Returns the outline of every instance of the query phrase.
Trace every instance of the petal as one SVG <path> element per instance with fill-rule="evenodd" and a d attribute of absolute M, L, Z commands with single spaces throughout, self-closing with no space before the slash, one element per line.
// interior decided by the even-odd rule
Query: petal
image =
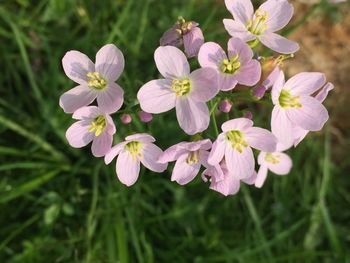
<path fill-rule="evenodd" d="M 191 90 L 189 96 L 194 100 L 200 102 L 206 102 L 210 100 L 215 97 L 219 90 L 218 85 L 218 75 L 217 71 L 211 68 L 201 68 L 192 72 L 189 77 L 191 84 Z"/>
<path fill-rule="evenodd" d="M 249 120 L 251 119 L 243 118 L 235 118 L 237 119 L 229 120 L 222 124 L 221 129 L 225 132 L 233 130 L 239 130 L 241 131 L 253 126 L 253 121 Z"/>
<path fill-rule="evenodd" d="M 122 88 L 117 84 L 113 82 L 108 84 L 108 87 L 101 91 L 97 94 L 97 102 L 99 107 L 103 112 L 108 113 L 114 113 L 117 111 L 122 107 L 124 99 L 124 92 Z"/>
<path fill-rule="evenodd" d="M 252 86 L 256 84 L 257 84 L 261 77 L 261 68 L 260 63 L 256 60 L 254 59 L 243 65 L 242 66 L 236 74 L 236 78 L 237 78 L 239 84 L 247 86 Z"/>
<path fill-rule="evenodd" d="M 225 0 L 225 4 L 228 10 L 232 15 L 234 19 L 242 23 L 242 24 L 246 24 L 252 17 L 254 12 L 253 4 L 252 6 L 251 0 Z"/>
<path fill-rule="evenodd" d="M 176 182 L 181 185 L 184 185 L 192 181 L 196 176 L 199 172 L 200 168 L 200 163 L 197 163 L 190 165 L 186 162 L 186 160 L 188 156 L 189 155 L 185 154 L 181 156 L 180 156 L 178 160 L 176 162 L 173 171 L 172 175 L 171 180 Z"/>
<path fill-rule="evenodd" d="M 271 163 L 267 163 L 268 167 L 268 169 L 272 171 L 274 173 L 280 175 L 285 175 L 289 173 L 292 167 L 292 161 L 290 157 L 286 154 L 284 153 L 273 153 L 273 155 L 280 161 L 276 164 Z"/>
<path fill-rule="evenodd" d="M 224 196 L 233 195 L 237 193 L 239 191 L 240 187 L 240 180 L 236 179 L 232 174 L 226 173 L 225 174 L 223 180 L 218 181 L 214 180 L 213 179 L 209 188 L 220 193 L 224 195 Z"/>
<path fill-rule="evenodd" d="M 198 27 L 193 27 L 190 32 L 184 35 L 183 37 L 185 52 L 189 58 L 191 58 L 197 56 L 198 52 L 199 52 L 200 48 L 204 43 L 204 37 L 202 32 L 200 28 Z"/>
<path fill-rule="evenodd" d="M 94 137 L 94 133 L 87 132 L 91 124 L 90 121 L 83 120 L 81 121 L 76 122 L 67 129 L 66 133 L 66 137 L 70 145 L 75 148 L 81 148 L 85 146 L 90 143 L 93 139 Z"/>
<path fill-rule="evenodd" d="M 199 151 L 199 155 L 198 157 L 199 161 L 201 164 L 202 165 L 207 168 L 209 168 L 211 166 L 208 162 L 209 154 L 211 154 L 207 151 L 205 150 L 201 150 Z"/>
<path fill-rule="evenodd" d="M 296 42 L 289 40 L 277 34 L 269 32 L 266 32 L 258 37 L 261 42 L 266 46 L 276 52 L 284 54 L 290 54 L 294 53 L 298 51 L 300 47 L 299 46 Z"/>
<path fill-rule="evenodd" d="M 117 159 L 116 166 L 116 172 L 118 177 L 121 182 L 127 186 L 130 186 L 134 184 L 137 180 L 139 175 L 140 169 L 140 161 L 137 159 L 132 157 L 132 155 L 127 151 L 122 151 L 119 155 Z"/>
<path fill-rule="evenodd" d="M 182 43 L 181 35 L 175 30 L 179 28 L 179 27 L 177 24 L 175 25 L 164 33 L 160 40 L 160 46 L 173 46 L 180 47 Z"/>
<path fill-rule="evenodd" d="M 261 165 L 263 166 L 260 166 L 257 176 L 257 178 L 255 182 L 255 187 L 260 188 L 262 187 L 267 177 L 268 171 L 268 169 L 266 165 Z"/>
<path fill-rule="evenodd" d="M 238 21 L 235 21 L 231 19 L 223 19 L 224 26 L 227 32 L 228 32 L 230 36 L 238 38 L 245 42 L 251 41 L 256 39 L 256 36 L 249 32 L 246 27 L 245 25 Z"/>
<path fill-rule="evenodd" d="M 228 57 L 230 57 L 230 58 L 237 55 L 239 56 L 239 61 L 243 64 L 250 61 L 251 60 L 253 56 L 253 52 L 252 50 L 245 42 L 238 38 L 233 38 L 230 38 L 228 42 Z"/>
<path fill-rule="evenodd" d="M 171 162 L 176 160 L 182 155 L 189 152 L 188 151 L 188 150 L 182 147 L 181 147 L 184 143 L 185 142 L 181 142 L 170 147 L 166 150 L 159 156 L 158 161 L 160 163 L 166 163 Z"/>
<path fill-rule="evenodd" d="M 208 42 L 204 44 L 201 46 L 198 56 L 198 60 L 202 68 L 203 67 L 209 67 L 213 68 L 218 69 L 224 59 L 227 59 L 227 56 L 225 52 L 221 47 L 221 46 L 216 43 L 212 42 Z"/>
<path fill-rule="evenodd" d="M 215 165 L 220 163 L 223 158 L 225 153 L 226 144 L 223 133 L 222 134 L 218 136 L 217 140 L 213 143 L 212 148 L 210 154 L 208 158 L 208 163 L 212 165 Z"/>
<path fill-rule="evenodd" d="M 92 61 L 84 54 L 78 51 L 70 51 L 65 54 L 65 55 L 62 60 L 63 69 L 64 69 L 66 75 L 72 80 L 79 84 L 86 84 L 88 78 L 87 77 L 87 73 L 89 72 L 93 72 L 95 71 L 95 67 Z"/>
<path fill-rule="evenodd" d="M 251 148 L 249 147 L 244 147 L 241 153 L 230 146 L 228 146 L 227 148 L 226 146 L 225 157 L 226 163 L 228 171 L 236 177 L 236 178 L 241 179 L 249 178 L 253 173 L 254 171 L 255 162 L 253 153 Z"/>
<path fill-rule="evenodd" d="M 110 149 L 108 153 L 105 155 L 104 160 L 105 164 L 107 165 L 124 149 L 125 145 L 129 142 L 121 142 Z"/>
<path fill-rule="evenodd" d="M 73 113 L 72 117 L 73 119 L 84 120 L 88 120 L 90 121 L 99 115 L 103 114 L 98 107 L 94 106 L 88 106 L 80 108 Z"/>
<path fill-rule="evenodd" d="M 154 54 L 154 58 L 158 69 L 162 76 L 168 79 L 181 78 L 186 77 L 190 74 L 190 69 L 189 64 L 185 55 L 181 50 L 175 47 L 171 46 L 162 46 L 157 48 Z"/>
<path fill-rule="evenodd" d="M 96 137 L 93 139 L 92 148 L 91 148 L 93 156 L 97 157 L 101 157 L 106 155 L 106 154 L 111 148 L 113 140 L 113 136 L 111 135 L 107 132 L 103 132 L 100 136 Z"/>
<path fill-rule="evenodd" d="M 288 118 L 284 109 L 283 110 L 279 105 L 275 106 L 272 112 L 271 123 L 271 128 L 272 132 L 277 138 L 280 143 L 287 145 L 292 145 L 294 140 L 293 135 L 293 127 L 292 123 L 289 118 Z"/>
<path fill-rule="evenodd" d="M 196 151 L 201 149 L 202 150 L 208 150 L 210 149 L 212 144 L 210 140 L 208 139 L 203 139 L 205 140 L 201 140 L 192 142 L 185 142 L 180 145 L 180 147 L 185 149 L 189 151 Z"/>
<path fill-rule="evenodd" d="M 107 121 L 107 131 L 110 135 L 114 135 L 116 132 L 116 127 L 113 120 L 109 115 L 105 115 L 105 117 Z"/>
<path fill-rule="evenodd" d="M 218 76 L 219 89 L 223 91 L 228 91 L 234 89 L 238 83 L 238 81 L 236 77 L 236 75 L 232 75 L 223 73 L 220 73 Z"/>
<path fill-rule="evenodd" d="M 284 86 L 293 94 L 296 95 L 310 95 L 312 94 L 319 89 L 325 84 L 326 80 L 325 76 L 323 73 L 313 72 L 303 72 L 294 76 L 287 81 Z"/>
<path fill-rule="evenodd" d="M 72 113 L 78 109 L 84 106 L 86 106 L 92 103 L 96 97 L 96 92 L 92 89 L 85 85 L 80 85 L 64 93 L 60 98 L 59 104 L 62 109 L 63 109 L 65 113 Z"/>
<path fill-rule="evenodd" d="M 245 129 L 244 135 L 245 139 L 251 147 L 265 152 L 274 152 L 276 149 L 277 142 L 277 138 L 269 131 L 268 130 L 257 127 L 251 127 L 246 130 Z"/>
<path fill-rule="evenodd" d="M 294 126 L 293 129 L 294 143 L 293 143 L 295 148 L 305 137 L 306 137 L 309 132 L 308 130 L 305 130 L 297 126 Z M 280 151 L 282 151 L 281 149 Z"/>
<path fill-rule="evenodd" d="M 257 174 L 255 170 L 252 175 L 249 177 L 245 179 L 242 179 L 242 183 L 243 182 L 246 184 L 251 185 L 255 184 L 256 178 L 257 180 Z"/>
<path fill-rule="evenodd" d="M 207 105 L 203 102 L 199 102 L 195 101 L 188 97 L 184 96 L 177 98 L 176 103 L 176 111 L 177 119 L 181 128 L 188 134 L 191 135 L 201 132 L 207 129 L 209 125 L 210 118 L 209 117 L 209 111 Z"/>
<path fill-rule="evenodd" d="M 104 46 L 97 52 L 96 57 L 95 65 L 96 71 L 98 71 L 101 75 L 109 80 L 109 82 L 113 82 L 117 80 L 120 76 L 124 69 L 124 63 L 125 65 L 123 53 L 114 45 L 112 44 L 108 44 Z"/>
<path fill-rule="evenodd" d="M 269 0 L 265 2 L 258 8 L 267 12 L 268 13 L 268 17 L 266 21 L 267 26 L 267 31 L 272 32 L 278 31 L 286 26 L 292 18 L 294 10 L 293 6 L 286 0 Z"/>
<path fill-rule="evenodd" d="M 276 66 L 274 69 L 262 83 L 262 85 L 264 85 L 266 89 L 268 89 L 274 85 L 274 84 L 277 80 L 280 75 L 280 71 L 281 71 L 279 67 L 280 66 Z"/>
<path fill-rule="evenodd" d="M 327 110 L 319 101 L 312 97 L 308 96 L 301 96 L 299 101 L 302 106 L 301 108 L 287 108 L 286 113 L 288 117 L 293 123 L 302 128 L 309 131 L 317 131 L 321 130 L 325 123 L 329 118 Z"/>
<path fill-rule="evenodd" d="M 284 74 L 282 70 L 280 70 L 279 73 L 279 75 L 276 80 L 274 84 L 273 85 L 271 93 L 272 100 L 274 105 L 279 104 L 279 100 L 280 94 L 285 84 L 285 79 Z"/>
<path fill-rule="evenodd" d="M 158 172 L 158 173 L 162 172 L 167 168 L 167 164 L 158 163 L 157 161 L 160 156 L 163 152 L 160 148 L 152 143 L 143 143 L 143 146 L 141 152 L 142 156 L 140 160 L 145 167 L 154 172 Z"/>
<path fill-rule="evenodd" d="M 144 143 L 150 143 L 155 142 L 154 136 L 153 138 L 151 135 L 144 133 L 140 133 L 136 134 L 130 135 L 125 138 L 126 141 L 138 141 Z"/>
<path fill-rule="evenodd" d="M 141 109 L 146 112 L 151 113 L 160 113 L 168 111 L 175 107 L 176 95 L 172 89 L 171 91 L 171 81 L 164 79 L 157 80 L 153 80 L 149 82 L 142 86 L 138 92 L 137 97 L 140 103 Z"/>
<path fill-rule="evenodd" d="M 333 90 L 334 89 L 334 85 L 330 82 L 326 84 L 318 93 L 315 97 L 318 101 L 323 102 L 326 98 L 328 95 L 329 91 Z"/>

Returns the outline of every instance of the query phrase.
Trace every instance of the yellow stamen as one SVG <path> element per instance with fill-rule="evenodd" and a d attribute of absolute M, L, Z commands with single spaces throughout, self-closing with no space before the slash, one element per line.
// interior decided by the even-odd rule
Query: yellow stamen
<path fill-rule="evenodd" d="M 189 79 L 184 79 L 182 80 L 178 79 L 174 79 L 173 81 L 172 79 L 172 84 L 171 89 L 176 92 L 176 96 L 182 96 L 187 95 L 190 91 L 191 87 Z"/>
<path fill-rule="evenodd" d="M 193 164 L 197 164 L 199 161 L 198 156 L 199 158 L 199 151 L 193 151 L 195 152 L 191 152 L 187 158 L 186 160 L 187 164 L 191 165 Z"/>
<path fill-rule="evenodd" d="M 88 80 L 87 82 L 89 87 L 92 88 L 99 90 L 100 90 L 104 89 L 107 85 L 107 80 L 101 76 L 99 72 L 88 72 L 87 74 Z"/>
<path fill-rule="evenodd" d="M 133 142 L 129 142 L 125 147 L 125 150 L 129 151 L 132 156 L 133 159 L 136 160 L 136 156 L 140 156 L 138 157 L 142 158 L 142 152 L 141 154 L 142 144 L 140 142 L 136 141 L 131 141 Z"/>
<path fill-rule="evenodd" d="M 231 130 L 233 131 L 226 132 L 226 139 L 231 142 L 231 144 L 232 148 L 236 150 L 240 153 L 244 152 L 243 151 L 243 147 L 247 147 L 249 146 L 247 142 L 244 140 L 244 136 L 241 131 L 235 130 Z"/>
<path fill-rule="evenodd" d="M 103 115 L 99 115 L 93 120 L 88 130 L 90 132 L 94 132 L 96 137 L 100 136 L 106 127 L 107 126 L 107 122 L 104 116 Z"/>
<path fill-rule="evenodd" d="M 255 17 L 253 20 L 249 20 L 247 24 L 247 28 L 251 33 L 255 35 L 259 35 L 263 33 L 267 28 L 268 27 L 266 23 L 266 22 L 268 18 L 268 14 L 266 11 L 259 9 L 255 11 Z"/>
<path fill-rule="evenodd" d="M 237 60 L 239 59 L 239 55 L 237 54 L 229 59 L 225 59 L 222 61 L 221 68 L 221 72 L 228 74 L 234 74 L 240 69 L 241 65 L 241 63 Z"/>
<path fill-rule="evenodd" d="M 280 163 L 280 155 L 275 155 L 271 153 L 266 153 L 265 157 L 265 161 L 273 164 L 277 164 Z"/>
<path fill-rule="evenodd" d="M 302 106 L 303 105 L 299 102 L 300 96 L 295 96 L 293 97 L 291 93 L 287 90 L 283 89 L 280 94 L 279 99 L 279 103 L 281 107 L 286 108 L 301 108 Z"/>
<path fill-rule="evenodd" d="M 193 27 L 193 23 L 190 21 L 186 21 L 183 17 L 179 17 L 177 21 L 177 23 L 179 27 L 179 28 L 175 30 L 181 35 L 184 35 L 188 33 Z"/>

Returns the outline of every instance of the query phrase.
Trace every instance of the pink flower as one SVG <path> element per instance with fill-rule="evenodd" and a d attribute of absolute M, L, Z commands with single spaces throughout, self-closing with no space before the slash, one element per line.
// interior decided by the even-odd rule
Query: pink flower
<path fill-rule="evenodd" d="M 120 181 L 125 185 L 130 186 L 134 184 L 137 180 L 139 175 L 140 169 L 140 162 L 147 168 L 152 171 L 157 173 L 163 172 L 166 168 L 168 164 L 161 164 L 157 162 L 158 158 L 162 154 L 162 150 L 152 142 L 155 142 L 155 139 L 151 135 L 140 133 L 142 134 L 136 134 L 126 137 L 124 141 L 114 146 L 105 156 L 105 163 L 108 164 L 118 155 L 116 166 L 116 173 Z"/>
<path fill-rule="evenodd" d="M 292 167 L 292 161 L 290 157 L 286 154 L 281 152 L 286 150 L 286 147 L 284 147 L 280 144 L 278 144 L 277 147 L 276 152 L 261 152 L 258 157 L 258 163 L 260 166 L 255 183 L 255 187 L 261 188 L 263 185 L 266 179 L 269 170 L 278 175 L 287 175 L 290 171 Z"/>
<path fill-rule="evenodd" d="M 165 32 L 160 40 L 160 46 L 171 46 L 180 47 L 184 44 L 185 52 L 189 58 L 197 56 L 200 48 L 204 42 L 204 38 L 203 34 L 201 30 L 198 26 L 199 24 L 193 21 L 186 21 L 184 18 L 180 17 L 177 22 L 172 28 Z"/>
<path fill-rule="evenodd" d="M 247 112 L 244 112 L 243 118 L 248 118 L 246 119 L 252 120 L 253 118 L 253 113 L 249 111 L 245 111 Z"/>
<path fill-rule="evenodd" d="M 80 85 L 63 94 L 60 98 L 60 105 L 66 113 L 71 113 L 82 107 L 91 104 L 96 98 L 99 108 L 106 113 L 113 113 L 120 109 L 123 103 L 123 97 L 124 91 L 115 82 L 121 74 L 124 68 L 124 58 L 122 53 L 115 45 L 109 44 L 104 46 L 97 52 L 95 64 L 84 54 L 78 51 L 68 51 L 62 60 L 63 67 L 66 74 L 69 78 Z"/>
<path fill-rule="evenodd" d="M 151 121 L 152 121 L 153 117 L 153 115 L 149 113 L 143 111 L 139 111 L 138 114 L 139 117 L 142 122 L 147 123 Z"/>
<path fill-rule="evenodd" d="M 306 136 L 309 132 L 308 130 L 305 130 L 297 126 L 294 126 L 293 129 L 294 144 L 295 148 Z M 322 103 L 326 98 L 330 90 L 332 90 L 334 87 L 335 86 L 331 83 L 327 83 L 318 93 L 315 97 L 315 99 Z"/>
<path fill-rule="evenodd" d="M 226 99 L 222 101 L 221 101 L 219 105 L 219 109 L 221 112 L 228 113 L 230 112 L 232 107 L 232 103 L 228 100 Z"/>
<path fill-rule="evenodd" d="M 265 94 L 266 91 L 273 86 L 274 83 L 278 77 L 281 71 L 278 65 L 274 68 L 274 69 L 262 83 L 261 85 L 256 86 L 253 90 L 253 96 L 257 98 L 257 99 L 261 99 Z"/>
<path fill-rule="evenodd" d="M 96 157 L 101 157 L 105 155 L 111 148 L 113 139 L 113 135 L 116 133 L 116 128 L 111 117 L 99 108 L 95 106 L 87 106 L 79 109 L 73 113 L 73 119 L 79 120 L 69 127 L 66 133 L 66 137 L 70 145 L 75 148 L 81 148 L 87 145 L 92 141 L 92 148 L 91 146 L 92 154 Z"/>
<path fill-rule="evenodd" d="M 234 20 L 230 19 L 224 19 L 223 22 L 226 29 L 231 36 L 241 38 L 244 42 L 257 40 L 269 48 L 277 52 L 285 54 L 295 53 L 299 48 L 298 44 L 283 37 L 273 32 L 278 31 L 285 27 L 292 17 L 294 10 L 292 5 L 286 0 L 269 0 L 265 2 L 254 12 L 253 6 L 250 0 L 225 0 L 226 7 L 234 17 Z"/>
<path fill-rule="evenodd" d="M 275 136 L 270 132 L 264 129 L 256 127 L 252 127 L 254 123 L 250 120 L 245 118 L 238 118 L 225 122 L 221 127 L 223 131 L 214 143 L 207 162 L 211 165 L 215 165 L 221 162 L 225 156 L 225 161 L 228 171 L 240 179 L 245 179 L 250 177 L 254 171 L 255 162 L 253 152 L 251 147 L 266 152 L 275 152 L 277 141 Z"/>
<path fill-rule="evenodd" d="M 121 116 L 121 120 L 123 124 L 130 124 L 132 122 L 132 118 L 130 114 L 124 114 Z"/>
<path fill-rule="evenodd" d="M 311 96 L 316 91 L 320 89 L 325 83 L 325 78 L 324 74 L 313 72 L 306 72 L 297 74 L 286 82 L 282 70 L 272 89 L 272 101 L 275 106 L 272 112 L 271 125 L 273 134 L 275 134 L 279 141 L 285 145 L 293 145 L 295 137 L 293 131 L 296 127 L 308 131 L 320 131 L 328 119 L 328 113 L 326 109 L 319 100 Z"/>
<path fill-rule="evenodd" d="M 172 146 L 169 148 L 159 157 L 158 162 L 165 164 L 176 160 L 175 166 L 173 170 L 171 180 L 176 182 L 181 185 L 185 185 L 193 180 L 199 172 L 201 166 L 209 167 L 207 161 L 209 154 L 208 150 L 211 149 L 212 142 L 208 139 L 191 142 L 182 142 Z"/>
<path fill-rule="evenodd" d="M 253 52 L 247 44 L 238 38 L 231 38 L 228 42 L 228 57 L 224 50 L 217 44 L 213 42 L 206 42 L 201 48 L 198 55 L 198 61 L 202 67 L 209 67 L 215 69 L 219 77 L 219 88 L 224 91 L 227 91 L 232 89 L 238 84 L 249 86 L 255 85 L 259 80 L 261 76 L 261 69 L 260 64 L 257 60 L 253 59 Z"/>
<path fill-rule="evenodd" d="M 218 192 L 226 196 L 231 195 L 235 195 L 239 191 L 241 182 L 243 182 L 250 185 L 254 183 L 256 179 L 257 175 L 255 171 L 247 178 L 242 180 L 238 178 L 232 173 L 228 170 L 224 161 L 220 162 L 222 163 L 210 167 L 205 170 L 202 177 L 204 181 L 207 181 L 206 176 L 210 177 L 210 189 Z"/>
<path fill-rule="evenodd" d="M 167 46 L 158 48 L 155 52 L 155 60 L 158 70 L 165 79 L 159 79 L 151 81 L 142 86 L 137 95 L 142 110 L 146 112 L 156 114 L 168 111 L 175 107 L 178 121 L 181 128 L 188 134 L 192 135 L 203 131 L 209 127 L 209 111 L 206 102 L 213 98 L 218 93 L 217 76 L 216 71 L 210 68 L 204 68 L 198 69 L 191 73 L 189 64 L 183 52 L 175 47 Z"/>

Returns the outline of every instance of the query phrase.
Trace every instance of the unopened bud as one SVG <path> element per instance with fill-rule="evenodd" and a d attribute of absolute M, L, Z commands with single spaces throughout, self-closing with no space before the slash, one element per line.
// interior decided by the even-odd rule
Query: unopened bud
<path fill-rule="evenodd" d="M 256 85 L 258 86 L 254 87 L 253 91 L 253 95 L 256 99 L 260 99 L 263 98 L 264 95 L 266 91 L 267 90 L 265 86 L 261 84 L 262 85 Z"/>
<path fill-rule="evenodd" d="M 132 122 L 132 117 L 128 114 L 124 114 L 121 116 L 121 120 L 123 124 L 128 124 Z"/>
<path fill-rule="evenodd" d="M 138 111 L 138 115 L 141 121 L 147 123 L 151 121 L 152 121 L 153 117 L 153 115 L 149 113 L 142 111 L 140 111 L 139 113 Z"/>
<path fill-rule="evenodd" d="M 243 116 L 245 118 L 252 120 L 253 119 L 253 115 L 252 112 L 248 111 L 246 111 Z"/>
<path fill-rule="evenodd" d="M 230 112 L 230 111 L 232 107 L 232 103 L 226 99 L 222 101 L 221 101 L 219 105 L 219 110 L 222 112 L 226 113 Z"/>

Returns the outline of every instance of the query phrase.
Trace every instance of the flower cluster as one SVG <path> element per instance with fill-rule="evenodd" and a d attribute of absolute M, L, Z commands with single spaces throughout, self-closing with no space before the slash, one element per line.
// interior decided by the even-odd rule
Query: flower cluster
<path fill-rule="evenodd" d="M 293 14 L 293 6 L 286 0 L 267 0 L 255 12 L 251 0 L 225 0 L 225 4 L 234 19 L 223 19 L 223 25 L 231 37 L 227 43 L 227 49 L 214 42 L 206 42 L 198 23 L 180 17 L 174 26 L 164 33 L 154 54 L 155 65 L 162 77 L 145 83 L 138 91 L 137 96 L 139 104 L 138 117 L 144 123 L 152 121 L 153 115 L 167 112 L 175 108 L 177 120 L 182 130 L 190 136 L 190 140 L 177 143 L 163 152 L 155 143 L 155 138 L 145 133 L 128 134 L 123 141 L 113 146 L 113 136 L 117 130 L 110 114 L 120 114 L 121 122 L 125 125 L 132 123 L 133 119 L 124 108 L 131 109 L 135 107 L 124 106 L 124 91 L 116 82 L 124 70 L 124 56 L 118 48 L 111 44 L 106 45 L 97 52 L 95 64 L 85 55 L 77 51 L 69 51 L 62 60 L 65 74 L 79 85 L 60 96 L 60 105 L 66 113 L 72 113 L 72 118 L 77 120 L 66 132 L 67 140 L 72 147 L 81 148 L 92 142 L 92 155 L 104 158 L 107 165 L 116 157 L 116 173 L 120 181 L 127 186 L 133 185 L 138 179 L 141 164 L 151 171 L 161 173 L 166 170 L 170 162 L 175 162 L 172 172 L 171 180 L 181 185 L 189 184 L 200 173 L 204 182 L 210 182 L 209 188 L 224 195 L 232 195 L 238 192 L 241 182 L 261 188 L 266 179 L 269 170 L 278 175 L 287 175 L 292 167 L 292 160 L 284 151 L 297 146 L 309 132 L 321 130 L 328 118 L 328 112 L 322 103 L 333 87 L 332 83 L 327 83 L 324 74 L 315 72 L 301 72 L 286 81 L 282 68 L 282 62 L 293 55 L 299 48 L 298 44 L 275 33 L 288 24 Z M 251 102 L 262 100 L 273 105 L 271 116 L 271 130 L 254 126 L 253 115 L 250 109 L 240 116 L 233 116 L 232 111 L 235 107 L 232 98 L 238 93 Z M 281 54 L 276 57 L 257 56 L 253 50 L 261 45 Z M 219 133 L 216 118 L 220 113 L 228 118 L 221 126 L 221 133 Z M 197 59 L 201 68 L 191 71 L 188 59 Z M 256 163 L 254 151 L 258 151 Z M 217 131 L 211 135 L 211 130 Z M 212 125 L 213 129 L 207 129 Z"/>

